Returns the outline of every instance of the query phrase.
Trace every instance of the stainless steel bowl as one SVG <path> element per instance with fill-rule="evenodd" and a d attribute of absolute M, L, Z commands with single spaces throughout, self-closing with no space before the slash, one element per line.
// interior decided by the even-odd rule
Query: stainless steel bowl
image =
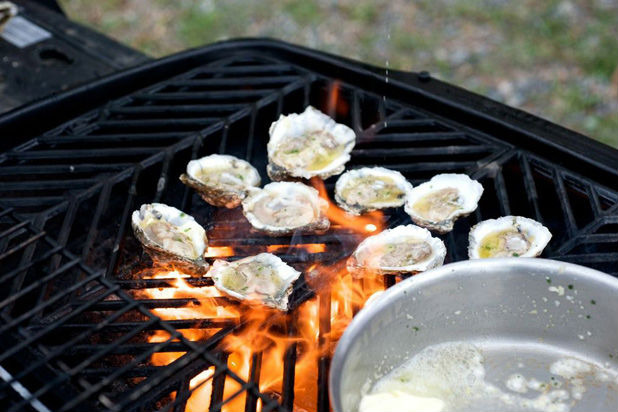
<path fill-rule="evenodd" d="M 618 366 L 618 279 L 582 266 L 544 259 L 507 258 L 469 261 L 450 264 L 410 278 L 394 286 L 358 314 L 341 338 L 332 361 L 329 386 L 332 404 L 336 412 L 357 412 L 362 389 L 429 345 L 451 341 L 463 341 L 475 344 L 484 354 L 488 382 L 504 382 L 513 371 L 513 362 L 525 362 L 525 375 L 541 380 L 548 379 L 549 365 L 560 357 L 573 356 L 591 362 Z M 585 394 L 584 399 L 576 403 L 571 411 L 615 411 L 618 404 L 616 393 L 591 386 Z"/>

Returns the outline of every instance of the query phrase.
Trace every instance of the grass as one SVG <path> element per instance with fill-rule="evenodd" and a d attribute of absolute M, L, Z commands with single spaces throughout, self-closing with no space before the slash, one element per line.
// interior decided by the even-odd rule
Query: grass
<path fill-rule="evenodd" d="M 311 1 L 298 0 L 289 1 L 283 2 L 282 8 L 284 12 L 288 14 L 300 25 L 309 25 L 317 23 L 322 16 L 322 14 L 317 4 Z"/>
<path fill-rule="evenodd" d="M 62 5 L 71 17 L 151 55 L 160 56 L 227 38 L 253 36 L 269 36 L 358 59 L 381 66 L 404 70 L 428 70 L 435 76 L 511 104 L 579 131 L 618 149 L 618 3 L 605 1 L 573 0 L 522 1 L 482 0 L 453 1 L 449 0 L 343 0 L 336 1 L 312 0 L 119 0 L 96 2 L 88 0 L 61 0 Z"/>

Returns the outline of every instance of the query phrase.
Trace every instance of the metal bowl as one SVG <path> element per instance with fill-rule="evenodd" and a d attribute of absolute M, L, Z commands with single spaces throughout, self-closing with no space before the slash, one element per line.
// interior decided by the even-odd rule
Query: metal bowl
<path fill-rule="evenodd" d="M 407 279 L 394 286 L 358 314 L 343 335 L 337 347 L 331 366 L 329 386 L 332 404 L 336 412 L 356 412 L 364 389 L 368 388 L 378 379 L 429 345 L 452 341 L 463 341 L 475 344 L 484 353 L 487 381 L 503 383 L 514 370 L 507 365 L 524 360 L 526 376 L 544 380 L 549 378 L 549 365 L 560 357 L 573 356 L 585 361 L 617 367 L 618 351 L 618 279 L 589 268 L 557 261 L 528 258 L 506 258 L 468 261 L 450 264 Z M 590 386 L 582 399 L 570 411 L 614 411 L 618 402 L 616 392 Z"/>

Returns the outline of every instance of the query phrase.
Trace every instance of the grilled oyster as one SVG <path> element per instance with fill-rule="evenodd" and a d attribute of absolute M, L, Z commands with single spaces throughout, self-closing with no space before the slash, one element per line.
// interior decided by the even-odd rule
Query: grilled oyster
<path fill-rule="evenodd" d="M 318 191 L 313 188 L 298 182 L 275 182 L 267 185 L 262 189 L 251 189 L 248 195 L 242 202 L 243 212 L 253 227 L 273 236 L 279 236 L 291 234 L 296 231 L 313 232 L 319 232 L 327 230 L 331 224 L 323 211 L 328 207 L 328 203 L 319 197 Z"/>
<path fill-rule="evenodd" d="M 347 265 L 348 271 L 355 274 L 371 271 L 381 274 L 412 274 L 428 270 L 442 265 L 446 254 L 446 249 L 443 242 L 438 238 L 432 237 L 428 230 L 414 225 L 401 225 L 367 238 L 361 242 L 348 260 Z"/>
<path fill-rule="evenodd" d="M 438 233 L 446 233 L 452 230 L 454 223 L 459 217 L 468 215 L 476 209 L 480 198 L 483 192 L 483 188 L 481 184 L 464 174 L 440 174 L 435 176 L 429 181 L 417 186 L 410 191 L 406 199 L 405 210 L 411 217 L 414 223 Z"/>
<path fill-rule="evenodd" d="M 204 254 L 207 248 L 207 237 L 204 228 L 197 223 L 194 218 L 175 208 L 161 203 L 154 203 L 150 204 L 144 204 L 132 214 L 132 226 L 135 236 L 142 244 L 145 250 L 155 261 L 171 261 L 188 264 L 194 268 L 198 274 L 202 274 L 207 270 L 209 265 L 204 259 Z"/>
<path fill-rule="evenodd" d="M 552 236 L 549 230 L 539 222 L 528 218 L 517 216 L 506 216 L 496 219 L 485 220 L 472 227 L 469 236 L 469 244 L 468 253 L 470 259 L 498 257 L 535 257 L 540 255 Z"/>
<path fill-rule="evenodd" d="M 283 115 L 270 126 L 270 139 L 267 146 L 269 163 L 267 167 L 267 171 L 272 180 L 277 181 L 299 178 L 309 179 L 315 176 L 325 179 L 343 172 L 345 165 L 350 159 L 350 153 L 355 144 L 355 132 L 346 125 L 336 123 L 332 118 L 309 105 L 304 112 L 300 114 Z"/>
<path fill-rule="evenodd" d="M 369 211 L 392 207 L 398 207 L 404 204 L 406 195 L 413 187 L 400 172 L 380 167 L 374 167 L 372 168 L 363 168 L 348 171 L 341 175 L 337 181 L 335 188 L 335 199 L 338 205 L 349 213 L 358 215 Z"/>
<path fill-rule="evenodd" d="M 206 202 L 214 206 L 233 208 L 238 206 L 245 197 L 249 187 L 256 187 L 260 185 L 260 176 L 256 169 L 248 162 L 229 155 L 215 154 L 190 161 L 187 166 L 186 173 L 180 176 L 180 180 L 186 185 L 195 189 Z"/>
<path fill-rule="evenodd" d="M 234 262 L 229 262 L 222 260 L 215 261 L 209 273 L 218 289 L 231 296 L 241 300 L 258 301 L 265 305 L 285 311 L 288 307 L 288 299 L 293 289 L 293 285 L 301 273 L 285 263 L 278 257 L 269 253 L 261 253 L 261 254 L 244 258 Z"/>
<path fill-rule="evenodd" d="M 0 31 L 1 33 L 6 24 L 13 17 L 17 15 L 18 11 L 17 6 L 11 2 L 7 1 L 0 1 Z"/>

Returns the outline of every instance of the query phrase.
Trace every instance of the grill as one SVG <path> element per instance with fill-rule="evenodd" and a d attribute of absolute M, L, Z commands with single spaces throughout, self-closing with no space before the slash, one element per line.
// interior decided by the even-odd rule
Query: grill
<path fill-rule="evenodd" d="M 0 404 L 5 411 L 196 411 L 190 404 L 200 388 L 209 388 L 206 400 L 195 400 L 203 411 L 330 411 L 326 384 L 336 316 L 330 291 L 316 294 L 302 282 L 294 292 L 295 307 L 313 301 L 315 318 L 308 319 L 296 309 L 276 315 L 268 322 L 278 334 L 290 337 L 275 372 L 281 378 L 276 390 L 264 390 L 266 348 L 248 354 L 244 368 L 236 369 L 237 358 L 221 343 L 245 330 L 251 319 L 222 316 L 164 320 L 166 309 L 201 306 L 204 302 L 193 296 L 154 297 L 146 292 L 178 288 L 178 278 L 152 275 L 148 260 L 130 231 L 129 215 L 142 203 L 162 201 L 188 212 L 207 228 L 213 255 L 233 259 L 270 250 L 309 276 L 318 268 L 337 273 L 361 236 L 356 228 L 336 222 L 327 234 L 271 238 L 252 232 L 239 211 L 212 208 L 177 180 L 189 160 L 213 153 L 227 153 L 249 160 L 266 180 L 268 125 L 282 113 L 301 112 L 309 103 L 356 130 L 358 138 L 348 168 L 376 164 L 400 171 L 415 185 L 441 172 L 467 173 L 481 182 L 486 190 L 475 214 L 458 221 L 453 231 L 442 237 L 448 249 L 446 263 L 467 259 L 467 232 L 477 221 L 509 214 L 528 216 L 545 224 L 555 235 L 543 256 L 586 265 L 618 277 L 618 152 L 552 124 L 433 79 L 426 73 L 385 72 L 359 63 L 270 40 L 228 41 L 142 65 L 7 115 L 0 120 L 3 138 L 0 164 Z M 307 346 L 299 340 L 301 323 L 311 320 L 317 323 L 316 346 L 324 349 L 311 361 L 309 377 L 296 373 Z M 400 209 L 371 217 L 378 224 L 390 227 L 410 221 Z M 212 286 L 209 279 L 189 278 L 181 280 L 195 291 Z M 377 289 L 388 287 L 401 279 L 385 276 Z M 239 305 L 220 296 L 208 299 L 222 305 Z M 155 362 L 160 354 L 174 354 L 171 363 Z M 331 197 L 335 178 L 330 178 L 324 184 Z M 355 280 L 360 291 L 369 285 Z M 187 330 L 202 331 L 193 339 Z"/>

